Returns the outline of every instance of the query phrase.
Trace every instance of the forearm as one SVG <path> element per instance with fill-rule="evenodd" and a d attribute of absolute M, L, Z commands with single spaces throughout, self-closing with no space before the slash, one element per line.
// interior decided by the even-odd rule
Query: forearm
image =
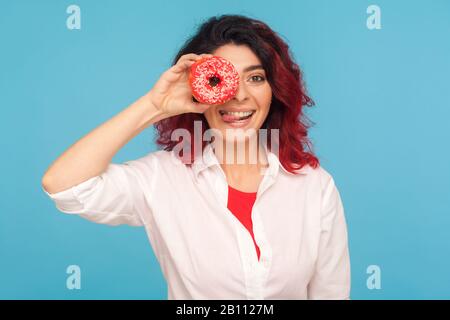
<path fill-rule="evenodd" d="M 130 140 L 146 128 L 156 122 L 167 117 L 164 113 L 156 108 L 150 101 L 147 94 L 137 100 L 125 109 L 87 134 L 71 146 L 51 164 L 42 179 L 42 186 L 50 193 L 54 193 L 65 190 L 90 178 L 99 175 L 106 170 L 114 155 Z"/>

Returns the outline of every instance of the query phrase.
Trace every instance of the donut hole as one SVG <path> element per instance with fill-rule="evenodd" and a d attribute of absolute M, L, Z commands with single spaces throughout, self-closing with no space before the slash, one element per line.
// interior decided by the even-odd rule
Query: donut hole
<path fill-rule="evenodd" d="M 214 87 L 220 84 L 221 80 L 221 78 L 216 75 L 215 75 L 209 78 L 209 85 L 212 87 Z"/>

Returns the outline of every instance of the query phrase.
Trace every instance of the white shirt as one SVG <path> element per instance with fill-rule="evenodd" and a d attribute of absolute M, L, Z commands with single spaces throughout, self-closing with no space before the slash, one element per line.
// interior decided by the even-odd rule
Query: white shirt
<path fill-rule="evenodd" d="M 274 153 L 268 152 L 269 167 L 260 185 L 252 211 L 253 229 L 255 240 L 260 249 L 261 255 L 259 262 L 251 234 L 227 208 L 227 197 L 228 187 L 225 175 L 210 144 L 204 151 L 203 162 L 201 156 L 196 158 L 191 168 L 187 166 L 174 156 L 173 152 L 163 150 L 152 152 L 141 158 L 120 164 L 111 163 L 105 172 L 71 188 L 54 194 L 43 191 L 55 201 L 57 208 L 63 212 L 80 216 L 94 222 L 112 225 L 125 224 L 145 227 L 150 242 L 168 285 L 168 299 L 350 299 L 350 266 L 346 224 L 342 202 L 332 176 L 320 166 L 315 169 L 306 165 L 295 175 L 285 170 Z"/>

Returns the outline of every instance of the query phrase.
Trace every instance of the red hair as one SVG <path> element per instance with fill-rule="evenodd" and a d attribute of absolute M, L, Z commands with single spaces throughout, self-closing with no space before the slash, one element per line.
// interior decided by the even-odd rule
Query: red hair
<path fill-rule="evenodd" d="M 311 125 L 309 120 L 304 113 L 304 106 L 313 107 L 315 102 L 307 95 L 300 68 L 291 57 L 288 45 L 270 28 L 263 22 L 239 15 L 223 15 L 218 18 L 213 17 L 201 25 L 195 35 L 188 40 L 173 61 L 174 65 L 181 56 L 187 53 L 211 53 L 221 46 L 227 44 L 246 45 L 260 58 L 272 90 L 272 101 L 268 115 L 261 128 L 267 129 L 268 149 L 271 150 L 271 129 L 279 129 L 279 138 L 278 153 L 280 162 L 286 170 L 292 173 L 306 165 L 316 168 L 319 164 L 318 158 L 314 155 L 312 145 L 307 135 L 307 130 Z M 202 121 L 202 127 L 201 138 L 209 126 L 204 115 L 197 113 L 186 113 L 161 120 L 154 125 L 158 133 L 157 144 L 169 152 L 180 142 L 171 140 L 172 132 L 176 129 L 186 129 L 190 134 L 191 140 L 187 146 L 190 151 L 190 160 L 187 165 L 191 164 L 195 157 L 194 143 L 195 135 L 200 133 L 194 133 L 194 121 Z M 208 142 L 202 140 L 202 150 Z"/>

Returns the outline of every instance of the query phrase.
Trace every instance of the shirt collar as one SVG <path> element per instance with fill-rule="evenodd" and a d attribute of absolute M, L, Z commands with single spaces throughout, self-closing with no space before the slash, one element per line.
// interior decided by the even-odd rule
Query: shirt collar
<path fill-rule="evenodd" d="M 221 166 L 217 158 L 214 153 L 211 143 L 209 143 L 204 147 L 203 154 L 203 158 L 201 155 L 197 155 L 194 160 L 192 167 L 196 177 L 200 174 L 200 172 L 210 167 L 215 166 Z M 267 155 L 269 166 L 267 173 L 268 174 L 273 177 L 277 176 L 280 167 L 285 174 L 290 175 L 296 175 L 288 171 L 281 163 L 277 155 L 267 149 L 267 146 L 264 146 Z M 300 169 L 296 169 L 296 173 L 304 175 L 307 174 L 307 169 L 308 165 L 306 165 Z"/>

